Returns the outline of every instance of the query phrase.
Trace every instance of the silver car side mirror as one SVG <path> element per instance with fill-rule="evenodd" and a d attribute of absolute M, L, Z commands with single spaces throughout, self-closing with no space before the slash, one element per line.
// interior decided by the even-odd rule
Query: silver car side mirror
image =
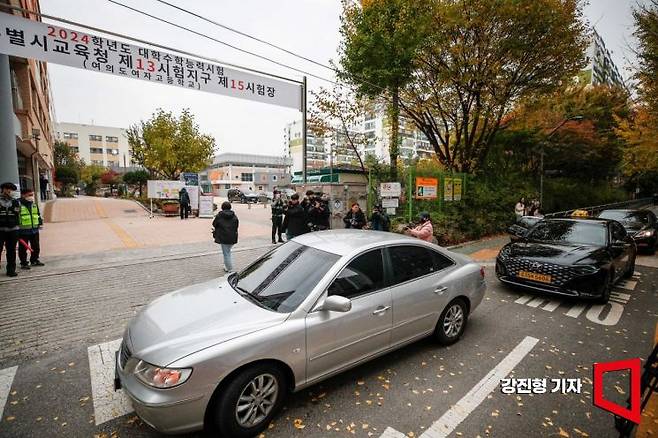
<path fill-rule="evenodd" d="M 326 298 L 318 310 L 325 311 L 347 312 L 351 310 L 352 304 L 350 299 L 342 296 L 334 295 Z"/>

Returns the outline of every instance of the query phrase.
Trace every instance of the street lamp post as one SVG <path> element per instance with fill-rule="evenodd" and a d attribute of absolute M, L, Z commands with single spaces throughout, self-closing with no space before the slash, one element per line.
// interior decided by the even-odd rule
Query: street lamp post
<path fill-rule="evenodd" d="M 543 209 L 543 196 L 544 162 L 544 158 L 545 146 L 548 140 L 564 125 L 569 121 L 578 121 L 583 120 L 584 117 L 581 115 L 577 115 L 566 118 L 555 127 L 547 136 L 545 140 L 541 142 L 540 157 L 540 205 Z"/>

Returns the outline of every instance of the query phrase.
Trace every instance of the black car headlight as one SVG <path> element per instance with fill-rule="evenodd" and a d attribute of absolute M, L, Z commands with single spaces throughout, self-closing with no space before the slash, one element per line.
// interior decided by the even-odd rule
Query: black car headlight
<path fill-rule="evenodd" d="M 506 246 L 502 248 L 499 253 L 498 256 L 499 259 L 503 260 L 509 257 L 511 250 L 508 246 Z"/>
<path fill-rule="evenodd" d="M 634 237 L 637 238 L 644 238 L 653 236 L 655 232 L 654 230 L 646 230 L 636 233 Z"/>
<path fill-rule="evenodd" d="M 575 265 L 572 269 L 573 272 L 577 275 L 589 275 L 594 274 L 598 272 L 600 268 L 594 265 Z"/>

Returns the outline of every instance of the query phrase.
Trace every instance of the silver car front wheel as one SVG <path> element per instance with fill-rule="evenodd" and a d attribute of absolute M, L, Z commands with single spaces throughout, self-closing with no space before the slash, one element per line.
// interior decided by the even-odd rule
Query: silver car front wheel
<path fill-rule="evenodd" d="M 275 405 L 277 399 L 279 388 L 276 378 L 272 374 L 266 373 L 254 377 L 243 389 L 235 408 L 235 416 L 238 423 L 241 427 L 250 428 L 256 426 L 265 420 L 272 411 Z"/>

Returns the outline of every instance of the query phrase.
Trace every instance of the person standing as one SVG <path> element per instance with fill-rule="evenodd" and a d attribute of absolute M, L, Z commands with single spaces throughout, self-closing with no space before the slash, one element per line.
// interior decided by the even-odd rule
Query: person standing
<path fill-rule="evenodd" d="M 271 205 L 272 218 L 272 243 L 276 245 L 277 241 L 276 239 L 278 236 L 278 243 L 283 243 L 282 234 L 283 216 L 284 218 L 285 205 L 281 197 L 281 193 L 275 190 L 274 195 L 274 199 Z"/>
<path fill-rule="evenodd" d="M 411 236 L 415 237 L 420 239 L 431 243 L 434 237 L 433 234 L 433 226 L 431 222 L 429 212 L 421 212 L 419 215 L 419 219 L 420 223 L 414 228 L 408 231 Z"/>
<path fill-rule="evenodd" d="M 184 187 L 180 190 L 179 194 L 180 216 L 181 220 L 184 219 L 188 219 L 189 212 L 190 208 L 190 198 L 187 191 Z"/>
<path fill-rule="evenodd" d="M 367 223 L 365 215 L 361 209 L 359 204 L 356 202 L 352 204 L 352 205 L 350 210 L 343 219 L 346 226 L 346 228 L 359 229 L 363 229 Z"/>
<path fill-rule="evenodd" d="M 308 211 L 308 217 L 311 225 L 311 229 L 315 231 L 320 231 L 329 229 L 330 227 L 329 221 L 330 217 L 330 213 L 328 203 L 325 203 L 320 197 L 316 197 L 312 199 L 312 204 Z"/>
<path fill-rule="evenodd" d="M 371 217 L 371 229 L 375 231 L 390 231 L 390 220 L 389 216 L 385 213 L 380 205 L 376 205 L 373 209 L 373 213 Z"/>
<path fill-rule="evenodd" d="M 37 202 L 35 202 L 34 191 L 29 189 L 21 191 L 20 208 L 20 219 L 18 237 L 19 241 L 18 246 L 18 252 L 20 261 L 21 269 L 30 270 L 30 265 L 35 266 L 45 266 L 39 259 L 40 249 L 39 228 L 43 225 L 43 221 L 41 217 Z M 30 250 L 30 256 L 29 263 L 27 257 L 28 245 Z"/>
<path fill-rule="evenodd" d="M 16 246 L 17 242 L 21 207 L 19 201 L 13 198 L 12 193 L 17 189 L 16 185 L 10 182 L 6 182 L 0 185 L 0 257 L 4 247 L 6 250 L 6 257 L 7 261 L 6 270 L 7 276 L 12 277 L 17 276 L 16 269 Z"/>
<path fill-rule="evenodd" d="M 295 237 L 309 232 L 307 215 L 299 200 L 299 194 L 295 193 L 291 197 L 288 207 L 285 213 L 282 227 L 287 237 L 287 241 Z"/>
<path fill-rule="evenodd" d="M 221 210 L 214 219 L 212 224 L 214 229 L 213 232 L 214 241 L 221 245 L 223 257 L 224 266 L 223 268 L 225 272 L 232 272 L 234 267 L 233 265 L 231 252 L 233 245 L 237 244 L 238 240 L 238 233 L 239 221 L 235 213 L 231 208 L 231 203 L 226 201 L 221 204 Z"/>
<path fill-rule="evenodd" d="M 44 174 L 41 174 L 39 179 L 39 183 L 41 199 L 42 201 L 46 201 L 47 199 L 47 190 L 49 182 L 48 181 Z"/>
<path fill-rule="evenodd" d="M 516 205 L 514 209 L 517 220 L 518 221 L 521 217 L 525 215 L 525 208 L 526 210 L 525 203 L 525 198 L 521 197 L 523 198 L 520 198 Z"/>

